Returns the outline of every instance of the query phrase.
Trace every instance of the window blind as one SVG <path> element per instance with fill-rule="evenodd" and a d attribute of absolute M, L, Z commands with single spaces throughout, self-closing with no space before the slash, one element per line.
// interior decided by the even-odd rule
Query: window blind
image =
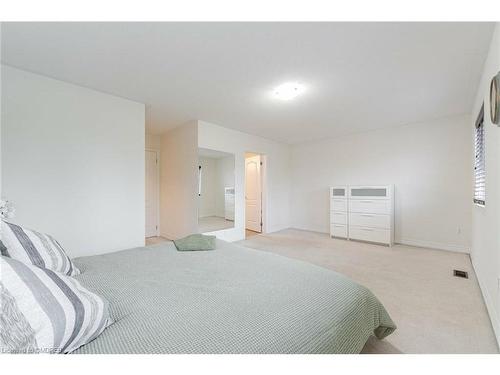
<path fill-rule="evenodd" d="M 485 183 L 486 179 L 485 162 L 485 144 L 484 121 L 484 103 L 480 111 L 479 115 L 476 121 L 475 128 L 475 149 L 474 172 L 474 203 L 481 205 L 485 205 Z"/>

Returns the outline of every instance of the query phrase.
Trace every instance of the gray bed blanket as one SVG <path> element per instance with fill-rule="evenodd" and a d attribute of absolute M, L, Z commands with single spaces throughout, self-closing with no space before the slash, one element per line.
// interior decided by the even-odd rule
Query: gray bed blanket
<path fill-rule="evenodd" d="M 396 328 L 383 306 L 368 289 L 337 273 L 317 266 L 265 252 L 254 250 L 217 240 L 217 250 L 206 252 L 177 252 L 172 242 L 96 256 L 76 258 L 75 263 L 83 273 L 75 277 L 85 286 L 108 299 L 112 318 L 116 321 L 94 340 L 73 353 L 359 353 L 371 334 L 382 338 L 393 332 Z"/>

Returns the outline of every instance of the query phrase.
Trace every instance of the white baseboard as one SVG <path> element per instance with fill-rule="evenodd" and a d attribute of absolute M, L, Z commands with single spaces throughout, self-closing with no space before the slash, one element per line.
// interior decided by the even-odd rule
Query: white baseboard
<path fill-rule="evenodd" d="M 168 240 L 172 240 L 176 238 L 174 235 L 167 233 L 162 233 L 160 232 L 159 236 L 160 236 Z"/>
<path fill-rule="evenodd" d="M 312 232 L 319 233 L 329 234 L 329 228 L 323 228 L 315 226 L 292 226 L 288 228 L 285 229 L 295 229 L 304 231 L 308 231 Z"/>
<path fill-rule="evenodd" d="M 422 247 L 441 250 L 470 254 L 470 250 L 460 245 L 456 245 L 436 242 L 430 241 L 425 241 L 421 240 L 403 238 L 395 241 L 396 243 L 411 246 Z"/>
<path fill-rule="evenodd" d="M 274 226 L 267 228 L 266 232 L 264 233 L 271 233 L 276 232 L 287 229 L 293 229 L 289 226 L 285 225 L 274 225 Z"/>
<path fill-rule="evenodd" d="M 455 252 L 470 254 L 470 249 L 460 245 L 449 244 L 431 241 L 418 240 L 418 239 L 403 238 L 401 239 L 395 239 L 395 243 L 404 245 L 429 248 L 433 249 L 450 251 Z M 315 232 L 322 233 L 329 233 L 328 231 L 321 228 L 315 227 L 295 226 L 291 229 L 296 229 Z"/>
<path fill-rule="evenodd" d="M 498 320 L 499 312 L 496 311 L 493 304 L 492 299 L 487 289 L 484 281 L 474 261 L 474 257 L 471 255 L 471 262 L 479 284 L 480 288 L 487 310 L 493 329 L 495 337 L 497 342 L 497 345 L 500 349 L 500 321 Z"/>

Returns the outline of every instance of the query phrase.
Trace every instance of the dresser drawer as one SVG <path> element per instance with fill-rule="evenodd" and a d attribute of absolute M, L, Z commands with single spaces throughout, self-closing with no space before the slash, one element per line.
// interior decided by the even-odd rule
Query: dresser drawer
<path fill-rule="evenodd" d="M 391 233 L 389 229 L 371 228 L 355 226 L 351 225 L 349 229 L 349 235 L 350 239 L 354 239 L 359 240 L 373 242 L 389 244 L 391 243 Z"/>
<path fill-rule="evenodd" d="M 348 231 L 347 229 L 347 225 L 337 224 L 331 224 L 330 227 L 330 235 L 336 237 L 347 238 Z"/>
<path fill-rule="evenodd" d="M 392 190 L 390 186 L 351 186 L 349 189 L 349 197 L 352 199 L 389 199 L 392 193 Z"/>
<path fill-rule="evenodd" d="M 347 220 L 348 214 L 345 212 L 331 211 L 330 214 L 330 223 L 343 224 L 347 224 Z"/>
<path fill-rule="evenodd" d="M 347 200 L 343 199 L 337 199 L 333 198 L 335 199 L 331 199 L 331 203 L 330 208 L 332 211 L 339 211 L 346 212 L 347 210 Z"/>
<path fill-rule="evenodd" d="M 347 186 L 336 186 L 330 188 L 330 197 L 333 198 L 341 198 L 346 199 L 348 194 Z"/>
<path fill-rule="evenodd" d="M 366 227 L 372 227 L 385 229 L 389 229 L 391 226 L 391 222 L 390 215 L 383 214 L 361 213 L 350 213 L 349 218 L 349 223 L 352 225 Z"/>
<path fill-rule="evenodd" d="M 350 212 L 361 213 L 384 214 L 391 214 L 391 205 L 390 200 L 384 200 L 354 199 L 350 199 Z"/>

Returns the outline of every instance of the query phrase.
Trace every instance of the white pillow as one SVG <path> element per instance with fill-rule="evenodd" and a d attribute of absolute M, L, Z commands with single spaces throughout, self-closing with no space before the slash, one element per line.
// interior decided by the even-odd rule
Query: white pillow
<path fill-rule="evenodd" d="M 1 240 L 4 246 L 2 250 L 2 255 L 7 256 L 25 263 L 31 264 L 65 274 L 69 276 L 74 276 L 81 273 L 75 266 L 62 247 L 54 238 L 49 235 L 30 230 L 14 224 L 2 221 L 1 228 Z"/>
<path fill-rule="evenodd" d="M 0 351 L 11 353 L 68 353 L 89 342 L 99 335 L 112 322 L 108 310 L 108 301 L 86 289 L 74 278 L 43 268 L 23 263 L 8 257 L 0 256 L 1 277 L 0 282 L 0 292 L 2 311 L 0 318 Z"/>

